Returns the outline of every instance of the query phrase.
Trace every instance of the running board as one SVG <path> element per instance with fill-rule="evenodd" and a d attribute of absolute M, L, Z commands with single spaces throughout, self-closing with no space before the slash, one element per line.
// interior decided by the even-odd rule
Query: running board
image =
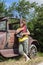
<path fill-rule="evenodd" d="M 14 49 L 3 49 L 5 50 L 0 50 L 1 55 L 4 57 L 11 57 L 18 56 L 20 55 L 16 53 L 15 54 Z M 16 50 L 17 52 L 17 49 Z"/>

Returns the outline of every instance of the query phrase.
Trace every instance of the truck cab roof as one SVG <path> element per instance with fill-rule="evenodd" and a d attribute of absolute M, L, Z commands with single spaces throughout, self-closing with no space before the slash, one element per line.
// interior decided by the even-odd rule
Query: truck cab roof
<path fill-rule="evenodd" d="M 0 22 L 3 21 L 5 21 L 5 19 L 7 23 L 7 19 L 6 17 L 0 17 Z"/>
<path fill-rule="evenodd" d="M 20 22 L 20 21 L 21 20 L 13 17 L 0 17 L 0 22 L 3 21 L 4 22 L 5 21 L 9 23 L 10 24 L 19 24 Z M 13 23 L 9 22 L 9 19 L 12 19 L 19 20 L 19 21 L 16 22 L 11 22 Z"/>

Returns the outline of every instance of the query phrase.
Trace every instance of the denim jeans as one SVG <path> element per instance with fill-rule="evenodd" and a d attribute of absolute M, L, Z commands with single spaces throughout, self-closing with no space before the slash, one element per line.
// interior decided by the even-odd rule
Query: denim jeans
<path fill-rule="evenodd" d="M 28 39 L 27 39 L 24 41 L 19 43 L 19 52 L 22 56 L 24 52 L 28 55 Z"/>

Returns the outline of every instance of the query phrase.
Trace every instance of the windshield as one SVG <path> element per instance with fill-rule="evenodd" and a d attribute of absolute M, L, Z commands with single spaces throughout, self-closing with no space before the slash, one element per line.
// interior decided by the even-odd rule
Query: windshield
<path fill-rule="evenodd" d="M 19 24 L 9 24 L 9 30 L 17 30 L 19 28 Z"/>
<path fill-rule="evenodd" d="M 6 21 L 1 21 L 0 24 L 0 32 L 1 30 L 4 31 L 6 30 Z"/>

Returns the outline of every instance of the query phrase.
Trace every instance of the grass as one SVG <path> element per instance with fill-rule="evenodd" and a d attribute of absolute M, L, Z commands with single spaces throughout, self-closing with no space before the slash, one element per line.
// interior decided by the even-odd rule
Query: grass
<path fill-rule="evenodd" d="M 32 61 L 28 61 L 26 64 L 24 57 L 22 56 L 23 57 L 18 57 L 6 59 L 4 61 L 0 62 L 0 65 L 35 65 L 40 62 L 43 62 L 43 53 L 38 52 L 37 57 L 32 59 L 30 60 Z"/>
<path fill-rule="evenodd" d="M 43 57 L 43 53 L 42 52 L 38 52 L 38 55 L 42 57 Z"/>

